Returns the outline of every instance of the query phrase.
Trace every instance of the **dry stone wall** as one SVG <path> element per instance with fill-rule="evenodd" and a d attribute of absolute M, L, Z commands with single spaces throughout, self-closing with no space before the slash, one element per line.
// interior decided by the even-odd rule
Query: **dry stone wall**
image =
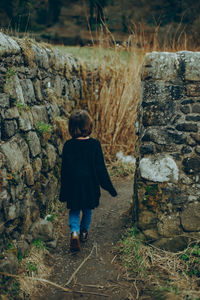
<path fill-rule="evenodd" d="M 70 113 L 82 97 L 83 85 L 83 80 L 81 76 L 81 67 L 77 60 L 69 56 L 63 56 L 57 50 L 53 50 L 47 46 L 43 46 L 26 39 L 14 39 L 0 32 L 0 152 L 0 251 L 4 248 L 8 240 L 15 241 L 18 248 L 22 246 L 22 252 L 26 249 L 33 239 L 40 238 L 50 243 L 55 241 L 52 223 L 44 219 L 48 209 L 57 196 L 58 190 L 61 155 L 63 144 L 67 136 L 67 120 Z"/>
<path fill-rule="evenodd" d="M 174 250 L 183 249 L 191 239 L 200 237 L 200 52 L 192 52 L 185 51 L 174 53 L 162 53 L 154 52 L 146 54 L 142 72 L 141 95 L 141 101 L 138 108 L 138 118 L 136 125 L 138 132 L 138 141 L 136 147 L 137 164 L 134 188 L 134 218 L 138 226 L 142 231 L 149 242 L 168 250 Z"/>

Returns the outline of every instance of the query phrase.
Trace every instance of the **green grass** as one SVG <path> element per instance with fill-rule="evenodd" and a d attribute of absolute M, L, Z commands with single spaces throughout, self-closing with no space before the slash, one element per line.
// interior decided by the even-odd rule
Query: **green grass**
<path fill-rule="evenodd" d="M 131 56 L 130 52 L 129 52 L 117 47 L 108 49 L 100 47 L 93 47 L 65 46 L 57 45 L 57 46 L 52 47 L 57 49 L 63 54 L 68 54 L 73 56 L 77 58 L 90 64 L 94 64 L 98 65 L 102 63 L 102 59 L 104 61 L 110 65 L 115 62 L 116 58 L 116 54 L 121 63 L 126 63 L 130 61 L 131 57 Z"/>

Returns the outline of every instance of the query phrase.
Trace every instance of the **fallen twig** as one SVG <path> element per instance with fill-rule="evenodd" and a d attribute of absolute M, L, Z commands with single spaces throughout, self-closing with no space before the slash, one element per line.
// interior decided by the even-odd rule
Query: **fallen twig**
<path fill-rule="evenodd" d="M 92 255 L 93 251 L 96 247 L 97 250 L 97 244 L 95 243 L 92 248 L 91 252 L 90 253 L 82 262 L 79 266 L 71 276 L 67 282 L 64 286 L 69 285 L 75 276 L 81 268 L 90 257 Z"/>

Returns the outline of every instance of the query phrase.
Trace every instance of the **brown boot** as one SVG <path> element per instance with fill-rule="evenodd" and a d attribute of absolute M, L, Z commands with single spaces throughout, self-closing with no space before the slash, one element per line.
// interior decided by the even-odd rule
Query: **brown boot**
<path fill-rule="evenodd" d="M 70 244 L 70 249 L 73 253 L 75 251 L 80 251 L 80 247 L 79 234 L 75 231 L 71 233 Z"/>

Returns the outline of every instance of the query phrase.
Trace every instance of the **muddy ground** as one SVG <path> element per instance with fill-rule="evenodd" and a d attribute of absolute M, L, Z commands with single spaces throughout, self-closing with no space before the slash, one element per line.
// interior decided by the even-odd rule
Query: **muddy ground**
<path fill-rule="evenodd" d="M 133 192 L 133 179 L 116 182 L 114 184 L 118 192 L 117 198 L 112 198 L 107 192 L 102 190 L 101 203 L 99 207 L 94 211 L 91 227 L 89 234 L 89 240 L 85 243 L 81 245 L 81 251 L 75 255 L 69 252 L 69 230 L 67 224 L 68 221 L 67 210 L 65 215 L 66 219 L 62 226 L 57 247 L 52 253 L 52 260 L 49 260 L 49 264 L 52 264 L 53 268 L 52 274 L 49 280 L 62 286 L 68 287 L 75 292 L 69 293 L 57 288 L 51 286 L 41 287 L 37 293 L 32 298 L 32 300 L 57 300 L 80 299 L 84 300 L 89 299 L 96 300 L 101 299 L 111 299 L 115 300 L 136 299 L 138 295 L 133 282 L 127 281 L 125 271 L 119 263 L 115 253 L 114 248 L 126 229 L 127 223 L 127 211 L 129 210 Z M 71 277 L 76 272 L 75 276 Z"/>

